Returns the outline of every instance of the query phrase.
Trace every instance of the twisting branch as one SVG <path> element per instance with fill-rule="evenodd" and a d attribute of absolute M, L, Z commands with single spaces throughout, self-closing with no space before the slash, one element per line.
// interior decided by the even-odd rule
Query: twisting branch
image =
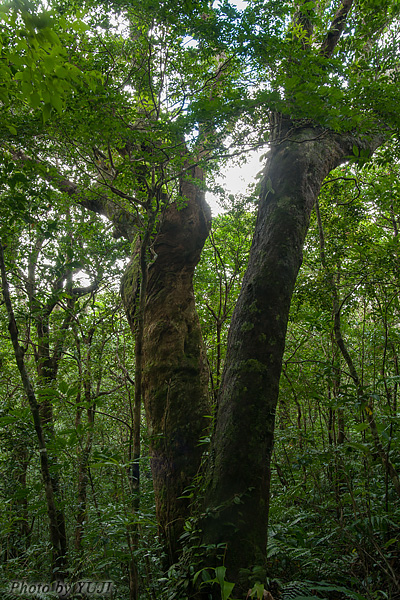
<path fill-rule="evenodd" d="M 353 198 L 350 200 L 346 202 L 337 202 L 336 204 L 339 206 L 346 206 L 358 199 L 361 193 L 361 190 L 359 186 L 358 181 L 357 179 L 353 177 L 348 177 L 340 176 L 324 181 L 320 188 L 324 187 L 323 186 L 339 180 L 349 181 L 353 181 L 357 190 L 357 195 Z"/>
<path fill-rule="evenodd" d="M 347 17 L 352 7 L 353 0 L 342 0 L 339 8 L 336 13 L 329 30 L 320 48 L 320 54 L 328 58 L 332 55 L 346 26 Z"/>
<path fill-rule="evenodd" d="M 86 192 L 77 184 L 71 181 L 60 173 L 57 170 L 53 165 L 49 165 L 40 160 L 31 157 L 20 150 L 16 150 L 8 147 L 7 150 L 15 161 L 24 164 L 31 164 L 39 167 L 41 177 L 51 184 L 61 192 L 65 193 L 75 201 L 80 206 L 97 214 L 105 216 L 112 221 L 118 234 L 132 241 L 138 224 L 137 219 L 131 212 L 118 205 L 109 197 L 99 192 L 98 190 Z M 144 204 L 113 186 L 107 184 L 107 186 L 115 195 L 127 200 L 133 204 Z"/>

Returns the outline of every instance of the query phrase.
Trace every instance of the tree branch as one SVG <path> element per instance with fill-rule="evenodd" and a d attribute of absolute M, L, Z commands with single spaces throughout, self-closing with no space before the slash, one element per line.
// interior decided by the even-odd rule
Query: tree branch
<path fill-rule="evenodd" d="M 339 40 L 344 30 L 346 24 L 347 18 L 353 4 L 353 0 L 342 0 L 339 8 L 336 13 L 329 30 L 320 48 L 320 54 L 328 58 L 332 55 Z"/>
<path fill-rule="evenodd" d="M 20 150 L 15 150 L 7 147 L 13 159 L 17 162 L 25 164 L 31 164 L 40 168 L 40 174 L 42 178 L 53 185 L 61 192 L 65 193 L 70 197 L 80 206 L 97 214 L 105 216 L 115 225 L 115 237 L 125 237 L 132 242 L 137 228 L 137 217 L 125 209 L 119 206 L 109 197 L 93 190 L 88 192 L 84 191 L 78 184 L 74 183 L 57 171 L 56 167 L 47 164 L 40 160 L 32 158 Z M 133 203 L 142 204 L 138 202 L 132 197 L 109 185 L 111 191 L 118 196 L 127 199 Z"/>

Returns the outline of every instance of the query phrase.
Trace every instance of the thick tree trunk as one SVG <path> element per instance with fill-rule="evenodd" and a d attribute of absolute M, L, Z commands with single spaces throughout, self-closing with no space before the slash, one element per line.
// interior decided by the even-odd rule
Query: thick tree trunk
<path fill-rule="evenodd" d="M 208 425 L 210 410 L 208 402 L 208 373 L 193 292 L 193 275 L 209 230 L 210 212 L 204 198 L 204 194 L 195 183 L 184 181 L 181 185 L 180 193 L 186 200 L 186 205 L 180 209 L 175 203 L 168 206 L 162 218 L 154 244 L 155 260 L 149 265 L 144 320 L 143 345 L 143 396 L 150 438 L 151 461 L 156 503 L 156 509 L 160 532 L 166 543 L 169 564 L 177 559 L 178 543 L 188 511 L 188 500 L 180 498 L 187 487 L 191 485 L 199 469 L 202 451 L 199 441 L 206 431 Z M 122 296 L 130 324 L 134 327 L 138 267 L 134 258 L 124 277 L 122 283 Z M 203 174 L 199 168 L 193 168 L 192 178 L 203 179 Z"/>
<path fill-rule="evenodd" d="M 205 544 L 226 544 L 225 564 L 227 568 L 227 580 L 237 582 L 234 597 L 246 595 L 249 585 L 245 571 L 255 565 L 264 566 L 266 555 L 271 456 L 273 445 L 275 415 L 290 304 L 295 282 L 302 260 L 302 250 L 309 224 L 310 214 L 324 178 L 351 152 L 352 136 L 341 136 L 309 126 L 300 128 L 288 121 L 280 125 L 279 136 L 272 147 L 263 178 L 258 215 L 248 266 L 230 328 L 225 366 L 221 384 L 215 431 L 212 439 L 205 506 L 215 513 L 203 523 L 204 539 Z"/>

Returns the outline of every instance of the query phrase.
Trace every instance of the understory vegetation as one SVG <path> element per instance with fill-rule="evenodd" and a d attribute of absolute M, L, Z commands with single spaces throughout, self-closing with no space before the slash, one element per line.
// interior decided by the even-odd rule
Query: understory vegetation
<path fill-rule="evenodd" d="M 123 600 L 400 600 L 400 151 L 399 0 L 110 0 L 11 0 L 0 5 L 0 594 L 3 599 L 108 597 Z M 233 162 L 239 175 L 252 151 L 265 152 L 246 194 L 229 194 L 218 181 Z M 213 217 L 206 200 L 208 192 L 218 196 L 221 210 Z"/>
<path fill-rule="evenodd" d="M 278 408 L 272 477 L 267 579 L 273 596 L 289 582 L 306 582 L 318 597 L 394 598 L 398 595 L 400 502 L 387 462 L 399 469 L 398 349 L 400 340 L 398 231 L 400 199 L 396 173 L 378 160 L 357 171 L 350 167 L 331 174 L 319 199 L 319 220 L 314 212 L 302 266 L 292 304 Z M 98 218 L 83 221 L 81 212 L 72 212 L 62 221 L 39 195 L 31 198 L 30 210 L 15 226 L 9 248 L 8 274 L 21 343 L 25 343 L 27 364 L 38 391 L 54 408 L 54 427 L 49 433 L 49 450 L 56 461 L 62 507 L 65 514 L 68 549 L 68 576 L 73 580 L 89 578 L 118 582 L 116 599 L 129 596 L 129 571 L 134 563 L 139 580 L 141 598 L 181 597 L 196 569 L 195 564 L 171 566 L 167 575 L 163 571 L 164 552 L 157 530 L 147 444 L 149 435 L 142 416 L 139 496 L 133 505 L 131 480 L 133 427 L 134 349 L 121 306 L 115 273 L 126 256 L 126 245 L 113 239 L 109 228 Z M 42 581 L 51 579 L 47 518 L 35 436 L 24 390 L 16 370 L 3 303 L 1 345 L 1 505 L 1 576 L 3 585 L 12 580 Z M 215 399 L 225 354 L 227 328 L 246 264 L 254 218 L 254 199 L 242 200 L 214 219 L 213 228 L 196 274 L 197 302 L 211 371 L 209 395 Z M 40 341 L 38 329 L 47 318 L 50 358 L 57 363 L 56 377 L 50 382 L 40 382 Z M 335 339 L 334 299 L 339 303 L 341 336 L 361 381 L 357 385 Z M 182 539 L 186 551 L 197 545 L 196 520 L 188 520 Z M 201 485 L 197 479 L 186 493 L 194 500 Z M 374 417 L 378 438 L 372 435 L 367 415 Z M 56 284 L 75 273 L 68 289 Z"/>

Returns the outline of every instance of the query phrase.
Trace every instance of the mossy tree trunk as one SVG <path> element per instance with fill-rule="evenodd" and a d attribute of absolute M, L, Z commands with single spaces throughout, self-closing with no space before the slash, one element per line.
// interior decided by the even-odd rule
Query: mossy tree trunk
<path fill-rule="evenodd" d="M 194 180 L 200 180 L 204 177 L 200 168 L 192 168 L 191 180 L 181 181 L 180 195 L 186 199 L 182 208 L 173 203 L 168 206 L 161 218 L 153 246 L 153 259 L 148 266 L 148 276 L 144 314 L 142 389 L 150 439 L 151 463 L 155 493 L 157 517 L 160 532 L 166 543 L 169 565 L 178 558 L 179 540 L 188 511 L 188 500 L 181 499 L 185 489 L 192 484 L 200 465 L 202 448 L 199 444 L 200 438 L 206 433 L 210 411 L 208 400 L 208 371 L 202 342 L 200 326 L 196 310 L 193 289 L 193 274 L 209 231 L 210 213 L 203 192 Z M 135 332 L 135 316 L 137 301 L 138 260 L 134 256 L 122 280 L 122 296 L 131 327 Z"/>
<path fill-rule="evenodd" d="M 211 216 L 201 184 L 204 174 L 201 168 L 186 166 L 179 192 L 184 201 L 169 204 L 161 216 L 152 246 L 152 256 L 148 266 L 148 277 L 144 318 L 142 370 L 143 396 L 150 436 L 150 449 L 159 528 L 167 544 L 170 563 L 178 557 L 178 540 L 189 512 L 187 500 L 181 498 L 185 489 L 192 484 L 200 466 L 202 451 L 199 440 L 208 428 L 210 409 L 208 398 L 208 370 L 193 293 L 193 275 L 210 228 Z M 123 209 L 107 196 L 91 194 L 62 175 L 49 170 L 46 179 L 77 202 L 81 207 L 109 218 L 115 225 L 115 237 L 124 236 L 134 244 L 141 223 L 132 212 Z M 121 293 L 132 332 L 136 336 L 135 316 L 140 285 L 139 274 L 138 243 L 121 282 Z M 22 152 L 13 155 L 19 163 L 40 163 Z"/>
<path fill-rule="evenodd" d="M 257 221 L 248 266 L 230 328 L 227 352 L 220 390 L 215 429 L 212 438 L 205 505 L 213 514 L 203 522 L 204 540 L 205 544 L 226 544 L 224 563 L 227 568 L 227 580 L 237 582 L 233 597 L 245 597 L 249 587 L 248 575 L 253 566 L 264 567 L 266 558 L 271 456 L 273 447 L 275 415 L 290 304 L 298 272 L 302 262 L 302 251 L 309 224 L 310 214 L 324 178 L 352 152 L 352 145 L 362 143 L 350 135 L 338 135 L 317 127 L 297 127 L 293 122 L 281 120 L 263 176 Z"/>

